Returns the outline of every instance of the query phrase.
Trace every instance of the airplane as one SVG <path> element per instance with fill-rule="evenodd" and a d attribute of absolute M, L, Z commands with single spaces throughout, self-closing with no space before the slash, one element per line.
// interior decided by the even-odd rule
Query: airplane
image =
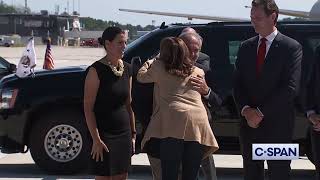
<path fill-rule="evenodd" d="M 197 19 L 207 20 L 220 21 L 249 21 L 249 19 L 236 18 L 228 17 L 217 16 L 199 15 L 194 14 L 174 13 L 169 12 L 149 11 L 144 10 L 124 9 L 119 9 L 119 11 L 136 13 L 149 14 L 166 16 L 181 17 L 188 18 L 188 20 Z M 309 20 L 320 20 L 320 0 L 317 0 L 310 10 L 310 12 L 302 11 L 291 10 L 283 9 L 279 9 L 279 14 L 297 17 L 300 17 L 305 18 Z M 252 8 L 249 6 L 245 6 L 245 8 Z"/>
<path fill-rule="evenodd" d="M 187 20 L 198 19 L 204 20 L 223 21 L 248 21 L 249 19 L 236 18 L 228 17 L 216 16 L 198 15 L 192 14 L 174 13 L 167 12 L 151 11 L 141 10 L 125 9 L 121 8 L 123 9 L 119 9 L 119 11 L 129 12 L 136 13 L 148 14 L 159 15 L 177 17 L 184 17 L 189 19 Z"/>
<path fill-rule="evenodd" d="M 287 15 L 291 16 L 307 18 L 311 20 L 320 20 L 320 0 L 318 0 L 312 7 L 310 11 L 310 12 L 299 11 L 287 10 L 283 10 L 283 15 Z"/>

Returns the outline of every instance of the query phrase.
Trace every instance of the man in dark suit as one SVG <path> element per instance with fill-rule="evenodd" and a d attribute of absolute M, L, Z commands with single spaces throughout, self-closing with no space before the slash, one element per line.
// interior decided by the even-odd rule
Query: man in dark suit
<path fill-rule="evenodd" d="M 316 48 L 314 62 L 311 78 L 307 86 L 306 106 L 305 108 L 307 116 L 310 122 L 310 135 L 311 139 L 312 149 L 313 158 L 316 169 L 316 174 L 317 180 L 320 180 L 320 83 L 319 85 L 320 79 L 320 46 Z"/>
<path fill-rule="evenodd" d="M 294 100 L 297 94 L 300 81 L 302 53 L 301 45 L 296 41 L 284 35 L 277 31 L 276 24 L 279 10 L 274 0 L 252 0 L 251 21 L 255 30 L 259 35 L 244 41 L 240 46 L 237 58 L 236 67 L 234 91 L 234 96 L 238 106 L 242 118 L 240 122 L 240 141 L 243 159 L 244 175 L 244 180 L 257 180 L 264 179 L 264 161 L 252 160 L 252 144 L 257 143 L 291 143 L 292 139 L 295 113 L 294 112 Z M 291 161 L 284 161 L 268 160 L 268 175 L 271 180 L 285 180 L 290 179 L 290 165 Z"/>

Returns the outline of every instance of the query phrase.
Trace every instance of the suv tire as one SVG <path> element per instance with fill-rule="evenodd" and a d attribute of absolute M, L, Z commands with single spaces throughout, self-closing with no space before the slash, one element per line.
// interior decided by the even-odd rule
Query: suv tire
<path fill-rule="evenodd" d="M 70 108 L 66 109 L 60 109 L 54 112 L 41 113 L 41 114 L 33 125 L 31 133 L 29 137 L 29 146 L 33 160 L 41 169 L 54 174 L 70 174 L 78 172 L 86 167 L 88 161 L 90 149 L 89 142 L 89 138 L 85 122 L 84 116 L 77 108 Z"/>

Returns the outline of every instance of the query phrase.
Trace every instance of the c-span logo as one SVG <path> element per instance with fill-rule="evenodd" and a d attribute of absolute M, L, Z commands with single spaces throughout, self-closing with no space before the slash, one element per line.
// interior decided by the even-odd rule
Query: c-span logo
<path fill-rule="evenodd" d="M 292 160 L 299 159 L 299 144 L 252 144 L 252 159 L 255 160 Z"/>

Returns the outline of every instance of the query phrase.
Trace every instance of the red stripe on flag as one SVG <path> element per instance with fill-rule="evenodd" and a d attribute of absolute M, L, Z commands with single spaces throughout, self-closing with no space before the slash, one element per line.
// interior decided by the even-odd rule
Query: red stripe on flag
<path fill-rule="evenodd" d="M 53 57 L 51 53 L 51 47 L 50 42 L 48 42 L 46 50 L 44 62 L 43 67 L 43 69 L 52 70 L 54 69 L 54 66 Z"/>

